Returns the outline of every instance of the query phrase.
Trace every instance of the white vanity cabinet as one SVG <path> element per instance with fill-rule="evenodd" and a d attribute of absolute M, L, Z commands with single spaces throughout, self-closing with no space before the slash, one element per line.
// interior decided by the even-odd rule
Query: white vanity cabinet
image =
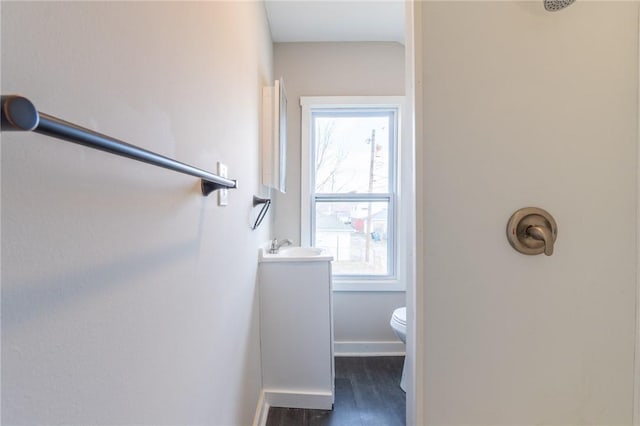
<path fill-rule="evenodd" d="M 270 406 L 317 409 L 331 409 L 334 401 L 334 369 L 331 271 L 331 256 L 291 257 L 267 254 L 260 256 L 259 274 L 261 351 L 263 387 L 266 401 Z"/>

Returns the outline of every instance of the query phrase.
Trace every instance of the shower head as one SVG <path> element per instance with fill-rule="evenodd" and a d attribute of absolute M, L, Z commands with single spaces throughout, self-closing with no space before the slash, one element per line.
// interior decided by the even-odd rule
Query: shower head
<path fill-rule="evenodd" d="M 544 0 L 544 6 L 547 11 L 557 11 L 565 8 L 572 4 L 576 0 Z"/>

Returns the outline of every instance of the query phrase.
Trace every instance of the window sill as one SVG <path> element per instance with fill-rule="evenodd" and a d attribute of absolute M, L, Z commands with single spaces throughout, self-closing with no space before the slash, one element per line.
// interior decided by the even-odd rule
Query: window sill
<path fill-rule="evenodd" d="M 399 292 L 407 290 L 404 283 L 397 280 L 355 280 L 333 279 L 333 292 L 357 292 L 361 291 L 366 292 Z"/>

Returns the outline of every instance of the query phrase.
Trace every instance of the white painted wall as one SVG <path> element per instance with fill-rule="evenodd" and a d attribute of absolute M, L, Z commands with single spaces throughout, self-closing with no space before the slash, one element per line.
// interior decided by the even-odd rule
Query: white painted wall
<path fill-rule="evenodd" d="M 424 67 L 417 77 L 422 85 L 424 139 L 419 166 L 424 177 L 418 184 L 425 204 L 417 212 L 424 230 L 421 285 L 425 287 L 417 308 L 424 309 L 424 400 L 425 425 L 632 424 L 635 301 L 637 165 L 638 2 L 579 2 L 558 13 L 545 13 L 541 2 L 426 2 L 422 3 L 420 51 Z M 554 255 L 529 257 L 515 252 L 504 238 L 507 219 L 518 208 L 531 205 L 545 208 L 555 216 L 560 230 Z"/>
<path fill-rule="evenodd" d="M 287 123 L 287 194 L 277 194 L 273 205 L 275 220 L 275 238 L 292 238 L 296 243 L 300 243 L 300 166 L 301 162 L 300 145 L 301 134 L 300 125 L 300 96 L 339 96 L 404 95 L 404 46 L 397 43 L 274 43 L 274 73 L 276 77 L 284 76 L 288 100 Z M 389 320 L 394 309 L 405 305 L 405 292 L 334 292 L 334 322 L 336 342 L 386 342 L 397 341 L 389 325 Z"/>
<path fill-rule="evenodd" d="M 256 283 L 257 246 L 272 233 L 268 224 L 253 233 L 249 228 L 252 195 L 264 190 L 259 184 L 259 121 L 261 88 L 272 81 L 272 46 L 261 2 L 2 2 L 2 93 L 21 93 L 31 98 L 40 110 L 200 167 L 215 170 L 217 161 L 224 161 L 240 187 L 229 192 L 229 207 L 216 207 L 216 196 L 201 197 L 197 179 L 35 134 L 2 133 L 2 423 L 15 425 L 54 424 L 77 425 L 248 425 L 252 420 L 261 387 Z"/>

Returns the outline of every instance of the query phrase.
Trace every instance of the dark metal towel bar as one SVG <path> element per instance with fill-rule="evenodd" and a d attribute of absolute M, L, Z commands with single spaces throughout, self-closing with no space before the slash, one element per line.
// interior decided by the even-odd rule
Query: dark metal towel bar
<path fill-rule="evenodd" d="M 226 188 L 237 188 L 237 181 L 225 178 L 161 155 L 79 126 L 38 111 L 30 100 L 16 95 L 2 95 L 1 100 L 1 131 L 31 131 L 82 145 L 146 163 L 203 179 L 201 185 L 203 195 L 207 195 L 213 191 Z"/>

